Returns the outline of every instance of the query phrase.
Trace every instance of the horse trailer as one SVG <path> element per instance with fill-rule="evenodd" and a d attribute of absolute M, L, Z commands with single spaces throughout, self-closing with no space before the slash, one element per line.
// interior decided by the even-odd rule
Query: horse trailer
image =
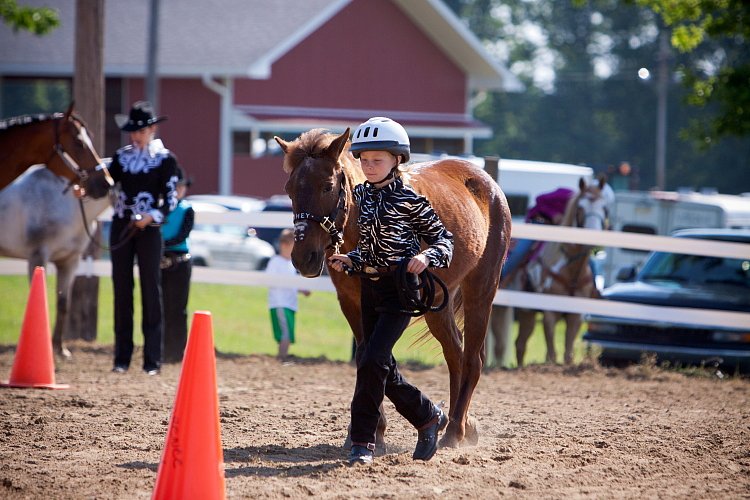
<path fill-rule="evenodd" d="M 554 191 L 559 188 L 568 188 L 576 192 L 579 190 L 579 182 L 582 177 L 588 185 L 594 180 L 594 172 L 592 168 L 584 166 L 552 162 L 497 158 L 484 158 L 471 156 L 460 158 L 471 162 L 490 173 L 497 181 L 507 198 L 514 222 L 523 222 L 529 208 L 533 206 L 538 195 Z M 412 162 L 433 161 L 449 157 L 442 156 L 419 154 L 411 154 Z"/>

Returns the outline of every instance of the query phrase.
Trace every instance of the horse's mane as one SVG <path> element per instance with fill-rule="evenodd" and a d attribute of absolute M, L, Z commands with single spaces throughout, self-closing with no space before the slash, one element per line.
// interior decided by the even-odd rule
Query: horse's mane
<path fill-rule="evenodd" d="M 61 113 L 55 113 L 52 114 L 23 115 L 0 120 L 0 130 L 6 130 L 15 127 L 28 125 L 43 121 L 47 121 L 53 119 L 60 118 L 64 115 Z"/>
<path fill-rule="evenodd" d="M 288 165 L 291 171 L 307 157 L 319 157 L 337 136 L 326 129 L 316 128 L 303 133 L 298 139 L 290 143 L 290 147 L 286 154 L 286 159 L 285 166 Z"/>
<path fill-rule="evenodd" d="M 60 112 L 49 114 L 45 114 L 21 115 L 0 120 L 0 132 L 8 130 L 15 127 L 20 127 L 36 123 L 64 118 L 65 114 Z M 84 128 L 88 129 L 85 122 L 80 115 L 74 112 L 70 116 L 72 119 Z"/>
<path fill-rule="evenodd" d="M 569 227 L 574 226 L 576 211 L 575 209 L 577 206 L 582 193 L 578 192 L 568 200 L 563 218 L 561 219 L 560 226 Z"/>

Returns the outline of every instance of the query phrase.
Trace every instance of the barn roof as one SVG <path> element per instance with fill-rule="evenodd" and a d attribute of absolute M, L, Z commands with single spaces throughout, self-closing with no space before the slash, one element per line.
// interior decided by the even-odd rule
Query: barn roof
<path fill-rule="evenodd" d="M 159 75 L 165 77 L 229 76 L 233 77 L 268 78 L 274 63 L 349 4 L 351 0 L 161 0 L 158 61 Z M 483 48 L 480 42 L 440 0 L 391 0 L 467 75 L 470 88 L 518 91 L 522 89 L 520 82 L 501 64 L 493 59 Z M 20 0 L 20 4 L 48 6 L 59 10 L 61 26 L 46 36 L 40 37 L 21 31 L 15 33 L 5 24 L 0 25 L 0 75 L 51 76 L 72 75 L 74 67 L 75 2 L 71 0 Z M 106 76 L 145 76 L 147 61 L 149 0 L 133 0 L 121 1 L 105 0 L 104 69 Z"/>

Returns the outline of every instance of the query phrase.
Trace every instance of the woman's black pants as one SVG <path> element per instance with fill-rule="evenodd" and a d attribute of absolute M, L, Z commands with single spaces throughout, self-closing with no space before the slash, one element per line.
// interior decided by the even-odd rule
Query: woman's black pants
<path fill-rule="evenodd" d="M 186 345 L 188 332 L 188 320 L 187 309 L 192 269 L 192 260 L 184 260 L 173 264 L 168 267 L 162 269 L 162 291 L 164 310 L 164 328 L 163 359 L 164 363 L 174 363 L 182 361 Z"/>
<path fill-rule="evenodd" d="M 129 238 L 128 221 L 121 219 L 113 219 L 110 237 L 113 289 L 114 293 L 115 366 L 129 367 L 133 351 L 134 278 L 133 267 L 137 257 L 141 291 L 142 313 L 142 321 L 141 325 L 144 337 L 144 350 L 143 369 L 147 371 L 160 368 L 163 332 L 160 263 L 162 252 L 162 238 L 159 226 L 150 226 L 133 232 Z"/>

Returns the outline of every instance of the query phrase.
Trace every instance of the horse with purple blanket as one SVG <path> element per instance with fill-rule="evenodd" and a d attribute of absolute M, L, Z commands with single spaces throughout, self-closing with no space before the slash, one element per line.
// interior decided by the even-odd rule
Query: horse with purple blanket
<path fill-rule="evenodd" d="M 592 271 L 589 265 L 590 248 L 580 245 L 522 239 L 516 241 L 512 247 L 501 278 L 500 288 L 575 296 L 593 296 L 596 292 Z M 561 188 L 537 197 L 535 206 L 530 209 L 525 222 L 581 227 L 597 230 L 606 229 L 608 197 L 605 192 L 607 188 L 604 179 L 593 185 L 588 185 L 581 179 L 578 193 L 566 188 Z M 491 325 L 493 334 L 495 360 L 500 363 L 504 359 L 512 308 L 501 306 L 493 306 Z M 515 343 L 517 367 L 523 366 L 527 342 L 535 327 L 537 309 L 517 309 L 516 314 L 519 324 L 519 332 Z M 554 341 L 554 325 L 564 315 L 560 313 L 544 311 L 544 325 L 548 363 L 557 363 Z M 565 364 L 571 364 L 573 343 L 582 323 L 581 314 L 566 313 Z"/>

